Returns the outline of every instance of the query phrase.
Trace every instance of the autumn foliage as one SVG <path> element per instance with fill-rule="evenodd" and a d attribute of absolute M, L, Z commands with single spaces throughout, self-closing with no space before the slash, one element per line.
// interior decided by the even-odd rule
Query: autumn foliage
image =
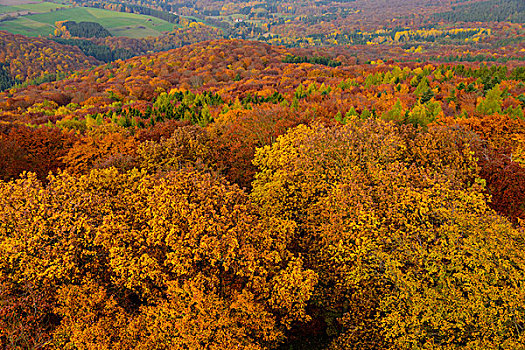
<path fill-rule="evenodd" d="M 356 122 L 341 128 L 311 127 L 301 126 L 282 137 L 273 145 L 259 150 L 254 160 L 260 169 L 253 186 L 252 196 L 265 212 L 296 221 L 300 234 L 295 246 L 307 259 L 306 266 L 319 273 L 320 281 L 313 305 L 317 305 L 315 315 L 331 325 L 336 336 L 331 344 L 335 348 L 391 348 L 400 349 L 433 347 L 444 348 L 496 348 L 500 343 L 513 349 L 523 343 L 523 334 L 519 332 L 524 315 L 515 312 L 524 299 L 519 287 L 524 277 L 519 266 L 524 263 L 521 245 L 524 234 L 489 209 L 475 179 L 466 179 L 460 174 L 477 167 L 466 143 L 449 145 L 450 149 L 426 149 L 437 153 L 450 151 L 458 155 L 459 159 L 437 165 L 432 158 L 407 162 L 405 155 L 407 148 L 402 134 L 385 122 Z M 498 246 L 505 250 L 496 261 L 493 257 Z M 433 132 L 435 137 L 443 136 L 443 131 Z M 448 174 L 438 171 L 442 166 L 448 170 Z"/>
<path fill-rule="evenodd" d="M 358 64 L 332 47 L 322 54 L 342 64 L 329 66 L 313 58 L 286 63 L 287 56 L 304 57 L 312 52 L 240 40 L 217 40 L 116 62 L 71 75 L 69 79 L 0 93 L 0 347 L 8 349 L 341 349 L 522 349 L 525 345 L 524 239 L 525 199 L 525 78 L 522 66 L 381 62 Z"/>
<path fill-rule="evenodd" d="M 2 338 L 3 346 L 23 346 L 22 340 L 12 334 L 24 334 L 24 341 L 36 346 L 40 329 L 52 329 L 54 347 L 87 347 L 128 348 L 137 346 L 160 347 L 168 343 L 183 347 L 263 348 L 282 342 L 283 332 L 295 323 L 309 320 L 305 308 L 317 281 L 317 274 L 303 267 L 302 259 L 289 251 L 288 246 L 295 233 L 295 224 L 290 221 L 262 216 L 239 188 L 200 173 L 188 172 L 171 173 L 160 179 L 136 170 L 121 174 L 115 170 L 99 170 L 78 178 L 66 174 L 50 177 L 46 188 L 31 174 L 11 183 L 1 183 L 2 213 L 0 217 L 2 243 L 1 282 L 12 293 L 2 294 L 2 303 L 43 297 L 49 303 L 36 303 L 36 311 L 17 315 L 23 322 L 5 316 Z M 36 325 L 26 330 L 26 321 Z"/>
<path fill-rule="evenodd" d="M 6 62 L 8 65 L 8 72 L 13 79 L 20 83 L 52 75 L 62 74 L 81 69 L 87 68 L 100 62 L 93 58 L 84 54 L 77 48 L 58 44 L 50 40 L 41 38 L 28 38 L 21 35 L 16 35 L 2 31 L 0 31 L 0 62 Z"/>

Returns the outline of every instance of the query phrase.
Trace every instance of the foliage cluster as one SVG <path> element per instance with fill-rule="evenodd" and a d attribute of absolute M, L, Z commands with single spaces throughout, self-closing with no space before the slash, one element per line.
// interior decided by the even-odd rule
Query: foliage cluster
<path fill-rule="evenodd" d="M 77 48 L 69 46 L 60 45 L 50 40 L 41 38 L 29 38 L 19 35 L 14 35 L 6 32 L 0 31 L 0 61 L 9 74 L 3 78 L 2 91 L 17 83 L 21 83 L 27 80 L 35 79 L 46 75 L 69 72 L 87 68 L 99 63 L 96 59 L 87 56 Z"/>

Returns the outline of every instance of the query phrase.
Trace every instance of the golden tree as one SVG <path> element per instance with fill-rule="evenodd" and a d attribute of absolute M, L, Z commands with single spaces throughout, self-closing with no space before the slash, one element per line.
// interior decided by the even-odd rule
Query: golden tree
<path fill-rule="evenodd" d="M 476 160 L 468 146 L 468 134 L 462 139 L 456 131 L 430 130 L 441 141 L 435 142 L 421 130 L 410 137 L 392 124 L 378 120 L 355 121 L 339 127 L 300 126 L 279 138 L 275 144 L 258 150 L 255 161 L 260 170 L 253 185 L 252 198 L 269 214 L 294 220 L 299 225 L 294 246 L 305 258 L 305 266 L 318 272 L 319 282 L 310 307 L 316 312 L 311 316 L 322 319 L 326 325 L 324 332 L 333 339 L 331 346 L 340 349 L 386 348 L 399 349 L 516 348 L 524 345 L 524 308 L 525 294 L 520 287 L 525 281 L 521 268 L 524 262 L 523 233 L 488 208 L 476 175 Z M 452 134 L 457 142 L 447 142 Z M 442 157 L 440 152 L 449 152 L 449 157 Z"/>

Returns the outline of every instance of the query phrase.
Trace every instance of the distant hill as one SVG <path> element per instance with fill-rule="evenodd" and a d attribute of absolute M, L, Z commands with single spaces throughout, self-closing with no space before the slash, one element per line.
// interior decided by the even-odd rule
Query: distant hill
<path fill-rule="evenodd" d="M 162 86 L 167 89 L 174 87 L 199 87 L 205 82 L 216 85 L 229 84 L 236 74 L 227 66 L 236 65 L 241 65 L 240 61 L 247 61 L 246 67 L 251 67 L 249 74 L 255 76 L 266 69 L 285 65 L 282 60 L 289 51 L 283 48 L 257 42 L 238 40 L 233 41 L 223 40 L 216 41 L 206 41 L 176 49 L 114 62 L 54 83 L 52 88 L 46 84 L 22 90 L 17 92 L 15 99 L 24 105 L 42 102 L 48 97 L 50 91 L 56 91 L 55 102 L 65 101 L 82 104 L 89 103 L 88 99 L 95 100 L 103 100 L 108 99 L 108 91 L 112 90 L 117 97 L 126 99 L 129 97 L 149 100 L 154 94 L 155 89 Z M 0 108 L 10 109 L 1 103 L 6 96 L 0 95 Z M 195 71 L 198 67 L 202 67 L 199 72 Z"/>
<path fill-rule="evenodd" d="M 462 5 L 453 7 L 453 10 L 434 15 L 435 19 L 448 21 L 451 22 L 498 22 L 507 21 L 517 23 L 525 23 L 525 1 L 521 0 L 491 0 Z"/>
<path fill-rule="evenodd" d="M 11 83 L 6 85 L 0 85 L 5 88 L 15 83 L 22 83 L 34 80 L 43 82 L 47 80 L 51 80 L 58 75 L 73 71 L 87 68 L 101 63 L 92 57 L 87 56 L 78 48 L 67 45 L 62 45 L 50 40 L 42 38 L 31 38 L 0 31 L 0 64 L 5 64 L 5 69 L 11 79 Z"/>

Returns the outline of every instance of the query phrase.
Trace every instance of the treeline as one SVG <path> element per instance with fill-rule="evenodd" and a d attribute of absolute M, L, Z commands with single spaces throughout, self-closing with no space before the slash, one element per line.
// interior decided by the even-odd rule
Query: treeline
<path fill-rule="evenodd" d="M 24 81 L 18 81 L 12 86 L 15 88 L 25 88 L 32 85 L 39 85 L 45 83 L 53 82 L 64 79 L 73 72 L 58 71 L 53 73 L 43 74 L 37 77 L 31 79 L 27 79 Z"/>
<path fill-rule="evenodd" d="M 481 64 L 478 68 L 474 69 L 471 67 L 467 67 L 463 64 L 459 64 L 452 67 L 455 73 L 463 77 L 469 77 L 480 78 L 484 81 L 491 79 L 497 79 L 498 83 L 504 80 L 508 79 L 520 81 L 525 82 L 525 67 L 522 66 L 509 70 L 508 67 L 495 65 L 489 66 L 485 64 Z M 493 87 L 492 86 L 487 88 L 489 89 Z"/>
<path fill-rule="evenodd" d="M 450 55 L 439 57 L 431 56 L 425 57 L 424 61 L 425 60 L 431 61 L 450 62 L 491 62 L 506 63 L 510 61 L 525 61 L 525 57 L 511 57 L 507 56 L 499 57 L 495 57 L 491 55 L 485 54 L 479 54 L 475 55 L 467 54 L 465 55 Z"/>
<path fill-rule="evenodd" d="M 337 67 L 341 65 L 341 62 L 335 60 L 328 57 L 316 56 L 311 57 L 305 56 L 300 56 L 288 55 L 284 58 L 283 58 L 282 62 L 287 63 L 305 63 L 318 64 L 330 67 Z"/>
<path fill-rule="evenodd" d="M 121 37 L 113 37 L 72 39 L 61 37 L 50 38 L 60 44 L 70 45 L 78 47 L 83 53 L 106 63 L 120 59 L 124 60 L 132 57 L 146 54 L 152 52 L 166 51 L 197 42 L 223 37 L 218 29 L 200 25 L 195 27 L 181 29 L 177 29 L 167 34 L 156 37 L 137 38 Z"/>
<path fill-rule="evenodd" d="M 490 1 L 477 2 L 470 4 L 453 7 L 453 10 L 448 12 L 436 14 L 432 17 L 437 20 L 444 20 L 450 22 L 495 22 L 508 21 L 516 23 L 525 23 L 525 2 L 522 0 L 488 0 Z"/>
<path fill-rule="evenodd" d="M 489 35 L 491 32 L 485 28 L 459 28 L 437 29 L 430 26 L 426 27 L 422 26 L 418 29 L 413 29 L 402 27 L 369 31 L 355 30 L 349 30 L 333 32 L 329 30 L 325 30 L 318 33 L 306 33 L 296 34 L 291 30 L 286 28 L 278 35 L 261 35 L 257 40 L 266 41 L 273 44 L 283 44 L 290 47 L 303 46 L 348 45 L 377 45 L 386 44 L 391 45 L 402 44 L 406 45 L 420 43 L 449 43 L 464 44 L 466 39 L 477 41 Z"/>

